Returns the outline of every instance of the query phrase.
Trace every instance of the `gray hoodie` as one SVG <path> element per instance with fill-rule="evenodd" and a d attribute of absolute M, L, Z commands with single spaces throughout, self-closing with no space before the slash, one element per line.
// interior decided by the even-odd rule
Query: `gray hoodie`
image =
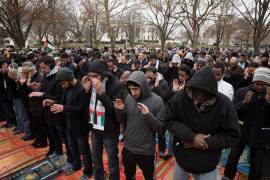
<path fill-rule="evenodd" d="M 153 93 L 151 91 L 144 73 L 139 71 L 134 71 L 130 76 L 128 82 L 134 82 L 140 86 L 141 90 L 141 97 L 137 100 L 133 98 L 130 94 L 126 97 L 125 106 L 124 110 L 116 110 L 116 116 L 120 123 L 126 124 L 124 144 L 125 148 L 133 153 L 137 154 L 148 155 L 152 155 L 155 153 L 155 149 L 156 141 L 155 143 L 156 132 L 161 132 L 163 129 L 163 123 L 165 112 L 163 101 L 160 97 Z M 142 103 L 148 107 L 150 114 L 146 115 L 142 114 L 138 108 L 136 103 Z"/>

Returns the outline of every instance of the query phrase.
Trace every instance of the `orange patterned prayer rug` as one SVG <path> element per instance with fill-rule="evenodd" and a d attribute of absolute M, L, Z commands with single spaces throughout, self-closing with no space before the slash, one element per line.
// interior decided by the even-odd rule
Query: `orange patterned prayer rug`
<path fill-rule="evenodd" d="M 13 173 L 25 168 L 43 159 L 47 151 L 47 148 L 39 149 L 35 149 L 29 145 L 34 141 L 25 141 L 21 140 L 21 138 L 22 134 L 18 135 L 13 135 L 12 130 L 13 129 L 10 129 L 0 128 L 0 179 L 1 179 L 6 176 Z M 1 125 L 3 125 L 3 123 L 0 124 Z"/>

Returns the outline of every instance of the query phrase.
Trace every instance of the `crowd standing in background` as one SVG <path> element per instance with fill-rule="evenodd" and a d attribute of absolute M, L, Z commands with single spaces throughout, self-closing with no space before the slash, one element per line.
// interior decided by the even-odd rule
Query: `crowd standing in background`
<path fill-rule="evenodd" d="M 196 49 L 184 48 L 170 48 L 163 50 L 149 49 L 142 47 L 134 49 L 122 49 L 114 50 L 110 48 L 96 49 L 69 49 L 63 48 L 49 52 L 38 50 L 18 50 L 10 47 L 0 51 L 0 119 L 6 121 L 5 128 L 13 128 L 14 134 L 24 133 L 22 139 L 26 141 L 35 139 L 32 145 L 35 149 L 50 146 L 46 157 L 53 157 L 67 154 L 66 163 L 62 170 L 68 173 L 80 170 L 83 166 L 82 180 L 92 176 L 97 180 L 103 180 L 105 175 L 102 157 L 104 147 L 109 161 L 109 179 L 114 180 L 120 179 L 119 161 L 123 163 L 126 179 L 135 179 L 136 165 L 141 169 L 146 180 L 155 179 L 155 161 L 159 158 L 167 160 L 174 156 L 176 162 L 174 176 L 175 180 L 187 180 L 190 173 L 197 180 L 215 180 L 218 176 L 218 167 L 223 149 L 230 148 L 231 150 L 225 170 L 223 180 L 233 180 L 236 174 L 238 161 L 246 146 L 250 147 L 250 162 L 249 180 L 258 180 L 262 177 L 263 160 L 270 146 L 270 51 L 255 55 L 245 51 L 225 49 L 216 50 L 205 48 Z M 119 152 L 118 145 L 119 141 L 123 141 L 124 146 L 120 161 L 118 156 Z M 156 145 L 158 141 L 158 152 L 156 152 Z M 61 144 L 65 144 L 65 153 Z M 88 142 L 91 138 L 91 148 Z"/>

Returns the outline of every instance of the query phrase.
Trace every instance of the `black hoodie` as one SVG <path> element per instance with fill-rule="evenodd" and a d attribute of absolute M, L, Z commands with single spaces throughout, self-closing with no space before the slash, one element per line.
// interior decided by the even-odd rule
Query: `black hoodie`
<path fill-rule="evenodd" d="M 216 168 L 219 161 L 222 149 L 230 147 L 239 141 L 240 137 L 240 133 L 237 115 L 232 103 L 226 96 L 217 91 L 217 83 L 211 70 L 212 69 L 206 67 L 199 70 L 189 82 L 185 88 L 185 89 L 175 94 L 168 104 L 166 109 L 165 126 L 174 136 L 174 153 L 177 163 L 185 170 L 192 173 L 206 173 L 212 171 Z M 188 93 L 190 88 L 197 88 L 208 92 L 213 95 L 216 99 L 213 105 L 206 107 L 202 112 L 198 112 L 195 107 L 193 102 Z M 201 134 L 208 134 L 211 136 L 206 139 L 208 146 L 208 150 L 198 150 L 195 148 L 184 148 L 183 141 L 193 143 L 195 136 L 200 133 Z"/>

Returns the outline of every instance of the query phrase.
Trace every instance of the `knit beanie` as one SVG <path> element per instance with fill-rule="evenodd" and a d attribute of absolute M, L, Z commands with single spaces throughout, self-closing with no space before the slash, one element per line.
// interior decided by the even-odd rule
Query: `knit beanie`
<path fill-rule="evenodd" d="M 88 73 L 91 72 L 99 74 L 105 76 L 110 76 L 112 75 L 109 71 L 104 61 L 97 59 L 93 61 L 92 61 L 90 65 L 88 67 Z"/>
<path fill-rule="evenodd" d="M 74 73 L 68 68 L 65 67 L 61 69 L 57 72 L 56 77 L 56 81 L 71 81 L 75 79 Z"/>
<path fill-rule="evenodd" d="M 174 54 L 172 58 L 171 63 L 180 63 L 181 59 L 179 55 L 178 54 Z"/>
<path fill-rule="evenodd" d="M 270 69 L 265 67 L 260 67 L 256 69 L 254 73 L 253 79 L 253 83 L 255 81 L 261 81 L 267 83 L 269 86 L 270 84 Z"/>
<path fill-rule="evenodd" d="M 192 61 L 194 60 L 192 52 L 188 52 L 185 57 L 184 59 L 188 59 Z"/>

